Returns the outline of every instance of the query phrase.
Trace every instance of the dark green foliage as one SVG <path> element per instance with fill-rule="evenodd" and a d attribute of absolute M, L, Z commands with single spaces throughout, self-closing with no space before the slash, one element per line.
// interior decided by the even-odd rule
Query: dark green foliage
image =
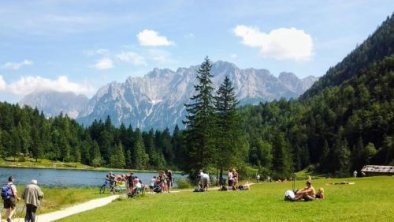
<path fill-rule="evenodd" d="M 243 147 L 243 142 L 241 136 L 240 123 L 240 119 L 238 114 L 236 110 L 237 101 L 232 83 L 228 77 L 226 76 L 223 82 L 220 86 L 217 92 L 217 96 L 215 98 L 215 105 L 216 126 L 217 128 L 214 136 L 216 141 L 216 152 L 215 156 L 217 168 L 219 169 L 219 178 L 222 178 L 224 170 L 231 168 L 238 165 L 239 166 L 242 161 Z"/>
<path fill-rule="evenodd" d="M 201 65 L 197 71 L 197 84 L 194 86 L 196 94 L 190 98 L 190 103 L 185 105 L 187 113 L 185 122 L 186 126 L 186 153 L 185 151 L 187 164 L 185 167 L 185 171 L 194 175 L 201 169 L 206 168 L 213 164 L 214 164 L 215 146 L 215 142 L 214 133 L 216 133 L 214 114 L 215 109 L 214 104 L 213 92 L 214 88 L 211 80 L 212 76 L 210 72 L 212 66 L 208 58 L 205 58 L 205 60 Z"/>

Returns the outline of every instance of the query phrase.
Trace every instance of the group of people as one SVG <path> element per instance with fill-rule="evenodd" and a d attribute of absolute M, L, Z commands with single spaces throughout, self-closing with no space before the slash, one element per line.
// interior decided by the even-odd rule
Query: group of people
<path fill-rule="evenodd" d="M 44 197 L 44 194 L 40 188 L 37 184 L 37 180 L 33 179 L 30 184 L 25 187 L 24 191 L 21 196 L 22 197 L 18 196 L 17 188 L 14 183 L 15 180 L 13 176 L 8 177 L 8 183 L 2 187 L 1 193 L 4 203 L 4 208 L 6 211 L 7 222 L 11 222 L 14 215 L 16 211 L 16 204 L 18 200 L 24 199 L 26 206 L 25 222 L 35 222 L 36 218 L 36 211 L 40 204 L 40 200 Z"/>
<path fill-rule="evenodd" d="M 126 190 L 127 190 L 129 195 L 133 195 L 145 191 L 145 189 L 148 189 L 148 186 L 144 185 L 141 179 L 139 178 L 131 172 L 128 174 L 120 174 L 116 175 L 110 172 L 106 176 L 106 183 L 109 183 L 111 192 L 119 191 L 119 185 L 124 185 Z M 153 176 L 150 182 L 149 187 L 151 191 L 158 192 L 170 192 L 172 185 L 173 187 L 174 179 L 173 174 L 171 170 L 161 170 L 157 176 Z"/>
<path fill-rule="evenodd" d="M 128 174 L 114 174 L 110 171 L 106 176 L 106 183 L 108 182 L 110 186 L 110 191 L 113 193 L 120 191 L 127 190 L 128 194 L 133 195 L 144 190 L 144 186 L 141 180 L 132 172 Z"/>
<path fill-rule="evenodd" d="M 166 171 L 160 170 L 158 176 L 153 176 L 153 178 L 151 180 L 149 187 L 151 191 L 158 193 L 163 192 L 168 192 L 168 194 L 173 186 L 174 181 L 174 177 L 172 171 L 170 170 L 164 170 Z"/>

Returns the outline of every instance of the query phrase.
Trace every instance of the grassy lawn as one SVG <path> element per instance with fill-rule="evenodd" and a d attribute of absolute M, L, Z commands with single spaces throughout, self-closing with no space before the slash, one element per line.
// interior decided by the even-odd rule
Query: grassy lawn
<path fill-rule="evenodd" d="M 327 199 L 322 201 L 302 202 L 283 202 L 283 193 L 292 187 L 292 182 L 274 183 L 262 183 L 252 186 L 252 191 L 233 191 L 221 192 L 214 190 L 203 193 L 195 193 L 188 191 L 170 194 L 147 195 L 134 199 L 123 199 L 112 203 L 106 206 L 61 220 L 62 221 L 181 221 L 341 221 L 394 221 L 394 177 L 368 177 L 370 178 L 326 179 L 314 180 L 313 185 L 316 189 L 324 186 Z M 345 181 L 354 181 L 355 185 L 332 185 L 329 183 Z M 304 181 L 296 181 L 296 187 L 300 188 L 304 186 Z"/>

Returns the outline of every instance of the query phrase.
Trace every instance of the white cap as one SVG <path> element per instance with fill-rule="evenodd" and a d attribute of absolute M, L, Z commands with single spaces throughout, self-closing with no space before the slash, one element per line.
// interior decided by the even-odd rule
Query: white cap
<path fill-rule="evenodd" d="M 33 179 L 32 181 L 31 179 L 31 183 L 37 185 L 37 180 Z"/>

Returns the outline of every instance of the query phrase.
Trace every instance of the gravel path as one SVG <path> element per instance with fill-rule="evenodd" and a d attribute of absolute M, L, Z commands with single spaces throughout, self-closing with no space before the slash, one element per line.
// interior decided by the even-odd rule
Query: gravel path
<path fill-rule="evenodd" d="M 36 215 L 37 216 L 36 220 L 40 222 L 50 222 L 76 214 L 106 205 L 110 203 L 114 200 L 120 197 L 118 196 L 120 195 L 112 195 L 110 196 L 91 200 L 84 203 L 78 204 L 71 207 L 65 208 L 65 209 L 49 213 Z M 24 219 L 20 218 L 16 218 L 12 220 L 15 222 L 24 221 Z"/>

